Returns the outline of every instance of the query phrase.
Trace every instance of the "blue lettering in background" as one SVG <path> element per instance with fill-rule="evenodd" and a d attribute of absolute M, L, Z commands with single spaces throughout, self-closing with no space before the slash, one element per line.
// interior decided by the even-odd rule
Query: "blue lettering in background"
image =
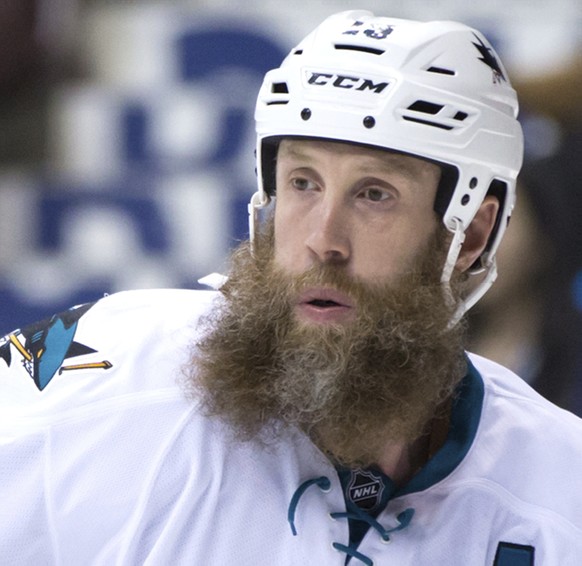
<path fill-rule="evenodd" d="M 218 87 L 232 104 L 225 114 L 215 154 L 211 156 L 210 161 L 217 164 L 227 162 L 241 153 L 254 149 L 244 146 L 245 140 L 243 133 L 254 126 L 254 108 L 256 96 L 266 71 L 279 66 L 286 52 L 269 37 L 255 33 L 247 29 L 226 28 L 221 30 L 207 30 L 186 32 L 177 39 L 176 48 L 181 77 L 186 83 L 211 80 L 213 75 L 227 74 Z M 239 91 L 235 77 L 229 82 L 228 73 L 234 63 L 255 78 L 251 93 L 246 89 Z"/>
<path fill-rule="evenodd" d="M 139 192 L 130 190 L 128 184 L 110 187 L 106 190 L 85 190 L 81 193 L 65 187 L 44 187 L 39 196 L 39 238 L 37 243 L 39 250 L 52 251 L 57 250 L 64 245 L 65 234 L 63 232 L 64 220 L 82 210 L 89 211 L 94 207 L 117 209 L 130 222 L 145 250 L 153 252 L 168 252 L 170 247 L 168 219 L 164 217 L 155 200 L 141 186 Z"/>
<path fill-rule="evenodd" d="M 211 27 L 176 27 L 176 37 L 169 55 L 178 71 L 176 85 L 202 85 L 212 90 L 219 112 L 213 140 L 207 140 L 213 150 L 201 157 L 165 159 L 158 155 L 152 141 L 155 125 L 152 114 L 156 105 L 148 101 L 148 92 L 138 99 L 134 97 L 122 101 L 118 114 L 117 140 L 123 171 L 117 179 L 99 184 L 83 179 L 37 179 L 36 183 L 22 189 L 29 191 L 32 204 L 22 211 L 22 217 L 6 219 L 6 226 L 27 226 L 27 237 L 0 265 L 0 335 L 80 303 L 93 301 L 107 293 L 140 285 L 140 280 L 130 284 L 131 275 L 123 264 L 112 264 L 101 270 L 93 264 L 90 276 L 75 264 L 75 243 L 71 226 L 93 213 L 109 217 L 121 234 L 130 234 L 138 262 L 142 260 L 145 272 L 164 273 L 166 286 L 196 287 L 196 278 L 206 274 L 208 259 L 200 266 L 196 256 L 176 259 L 178 252 L 198 242 L 183 241 L 185 235 L 176 228 L 165 198 L 168 183 L 180 175 L 213 176 L 214 184 L 192 200 L 194 219 L 197 206 L 204 206 L 213 190 L 225 192 L 217 202 L 225 204 L 208 209 L 208 219 L 198 232 L 201 238 L 213 229 L 218 231 L 211 240 L 223 239 L 226 248 L 247 235 L 246 204 L 254 188 L 240 170 L 244 154 L 252 155 L 254 148 L 247 145 L 252 136 L 254 104 L 263 75 L 269 69 L 279 65 L 287 50 L 276 38 L 249 24 L 237 25 L 214 20 Z M 51 279 L 56 271 L 67 284 L 66 291 L 58 293 L 58 282 Z M 221 270 L 224 258 L 216 252 L 214 269 Z M 208 132 L 200 131 L 201 140 L 206 140 Z M 102 234 L 106 246 L 110 234 Z M 37 261 L 44 266 L 42 270 L 35 267 Z M 53 286 L 56 292 L 42 292 Z M 91 259 L 84 258 L 85 267 Z M 166 86 L 171 93 L 172 84 Z"/>

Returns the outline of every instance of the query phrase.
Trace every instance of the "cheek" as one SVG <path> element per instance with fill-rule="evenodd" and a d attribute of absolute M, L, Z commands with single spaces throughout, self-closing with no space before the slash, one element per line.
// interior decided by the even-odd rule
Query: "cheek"
<path fill-rule="evenodd" d="M 358 245 L 353 248 L 352 268 L 355 274 L 367 280 L 388 282 L 400 273 L 405 266 L 405 260 L 404 247 L 397 237 L 386 238 L 384 234 L 380 235 L 376 234 L 375 237 L 369 238 L 362 237 Z"/>
<path fill-rule="evenodd" d="M 384 227 L 375 231 L 367 227 L 360 230 L 360 238 L 354 254 L 354 271 L 359 273 L 365 278 L 388 281 L 400 275 L 415 265 L 419 256 L 423 254 L 432 239 L 436 229 L 436 221 L 425 219 L 424 223 L 418 224 L 407 221 L 396 221 L 388 228 Z"/>

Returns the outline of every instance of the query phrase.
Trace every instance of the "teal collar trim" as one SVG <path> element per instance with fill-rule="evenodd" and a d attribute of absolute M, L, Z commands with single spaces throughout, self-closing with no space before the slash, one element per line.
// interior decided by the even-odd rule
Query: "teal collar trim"
<path fill-rule="evenodd" d="M 383 484 L 377 502 L 369 512 L 372 517 L 377 517 L 391 499 L 408 494 L 422 491 L 441 481 L 457 468 L 467 454 L 475 438 L 481 417 L 484 394 L 484 385 L 481 375 L 467 357 L 468 372 L 458 386 L 452 407 L 449 429 L 445 443 L 418 473 L 404 486 L 398 489 L 389 477 L 378 470 L 371 470 L 371 480 L 377 480 L 376 485 Z M 341 547 L 351 551 L 347 553 L 346 564 L 350 561 L 350 557 L 355 556 L 367 564 L 360 556 L 356 549 L 370 527 L 368 522 L 354 520 L 349 518 L 350 547 Z M 348 495 L 349 489 L 358 489 L 352 485 L 354 471 L 338 466 L 336 469 L 343 488 L 347 512 L 354 512 L 356 505 Z M 367 476 L 366 470 L 358 472 L 363 476 Z"/>
<path fill-rule="evenodd" d="M 441 481 L 458 467 L 467 454 L 475 438 L 481 417 L 484 394 L 484 386 L 482 376 L 467 357 L 468 371 L 459 386 L 452 406 L 449 430 L 445 443 L 420 471 L 405 485 L 395 492 L 393 498 L 416 492 L 422 491 Z"/>
<path fill-rule="evenodd" d="M 467 357 L 467 373 L 457 388 L 452 407 L 448 434 L 443 445 L 417 474 L 404 486 L 397 488 L 391 479 L 378 470 L 374 470 L 375 474 L 383 478 L 384 491 L 379 508 L 383 508 L 389 500 L 404 495 L 424 490 L 441 481 L 458 467 L 467 454 L 475 438 L 481 418 L 484 394 L 484 386 L 482 376 Z M 336 469 L 345 492 L 350 475 L 351 470 L 338 466 Z"/>

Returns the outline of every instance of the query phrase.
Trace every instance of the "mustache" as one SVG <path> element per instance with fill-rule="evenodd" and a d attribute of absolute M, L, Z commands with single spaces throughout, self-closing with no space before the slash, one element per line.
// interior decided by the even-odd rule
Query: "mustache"
<path fill-rule="evenodd" d="M 426 272 L 419 270 L 411 271 L 401 274 L 392 281 L 370 281 L 349 273 L 344 266 L 330 263 L 322 263 L 316 264 L 299 274 L 292 274 L 270 263 L 271 276 L 282 289 L 291 295 L 297 295 L 310 288 L 330 288 L 357 300 L 368 300 L 375 297 L 383 297 L 392 292 L 397 291 L 401 287 L 411 288 L 417 284 L 424 287 L 439 284 L 438 277 L 427 277 Z"/>
<path fill-rule="evenodd" d="M 355 299 L 364 296 L 372 287 L 371 283 L 366 283 L 360 279 L 349 274 L 344 267 L 331 264 L 317 264 L 300 274 L 290 274 L 274 266 L 272 268 L 272 276 L 285 290 L 289 296 L 295 297 L 312 288 L 320 288 L 331 289 Z"/>

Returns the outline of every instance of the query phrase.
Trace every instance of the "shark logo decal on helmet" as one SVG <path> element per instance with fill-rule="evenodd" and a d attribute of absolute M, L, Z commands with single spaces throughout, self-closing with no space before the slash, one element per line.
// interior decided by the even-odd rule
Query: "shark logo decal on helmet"
<path fill-rule="evenodd" d="M 473 34 L 477 40 L 478 43 L 473 42 L 473 44 L 477 49 L 481 55 L 480 60 L 492 69 L 494 76 L 494 82 L 498 83 L 502 81 L 507 81 L 499 62 L 491 48 L 487 47 L 481 39 L 475 34 Z"/>

